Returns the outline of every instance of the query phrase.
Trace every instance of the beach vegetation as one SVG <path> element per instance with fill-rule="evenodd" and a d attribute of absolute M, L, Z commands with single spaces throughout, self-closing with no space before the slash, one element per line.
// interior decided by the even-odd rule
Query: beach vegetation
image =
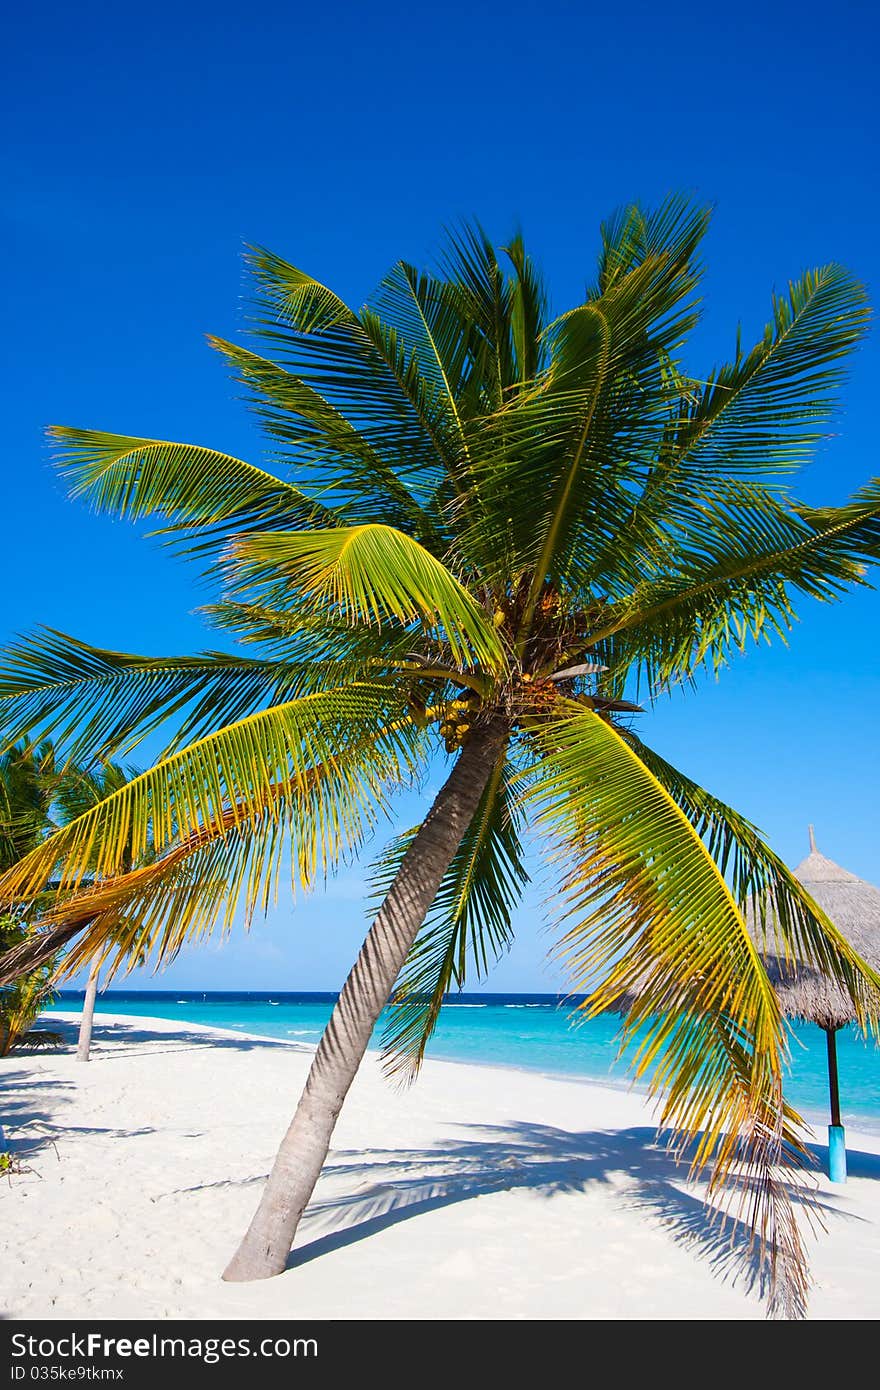
<path fill-rule="evenodd" d="M 53 998 L 51 988 L 52 962 L 46 962 L 23 974 L 13 982 L 0 987 L 0 1057 L 5 1057 L 16 1047 L 58 1046 L 61 1041 L 60 1035 L 54 1031 L 33 1029 L 32 1025 L 42 1009 Z M 28 925 L 10 912 L 0 916 L 0 953 L 5 953 L 28 938 Z"/>
<path fill-rule="evenodd" d="M 7 869 L 46 839 L 57 828 L 77 818 L 103 798 L 119 790 L 134 771 L 108 760 L 91 767 L 59 756 L 51 740 L 44 740 L 39 747 L 26 739 L 0 754 L 0 867 Z M 45 955 L 33 968 L 17 971 L 0 989 L 0 1057 L 16 1046 L 59 1046 L 64 1039 L 58 1031 L 30 1028 L 42 1008 L 54 999 L 52 987 L 58 957 Z M 11 910 L 0 916 L 0 954 L 6 954 L 30 941 L 29 920 L 41 916 L 54 901 L 57 884 L 50 876 L 37 896 L 10 904 Z M 88 1061 L 100 960 L 93 964 L 88 977 L 78 1041 L 78 1059 Z M 135 964 L 144 959 L 139 946 L 133 945 L 130 957 Z M 141 862 L 148 862 L 151 853 L 149 845 L 141 853 Z M 123 860 L 129 870 L 133 861 Z"/>
<path fill-rule="evenodd" d="M 54 828 L 52 814 L 55 798 L 63 777 L 51 740 L 44 740 L 38 748 L 25 741 L 6 747 L 0 755 L 0 870 L 7 869 L 41 842 Z M 31 1026 L 50 997 L 53 959 L 49 958 L 0 987 L 0 1058 L 19 1046 L 54 1046 L 60 1042 L 59 1034 L 47 1030 L 34 1030 Z M 0 955 L 27 940 L 29 933 L 28 921 L 16 903 L 0 914 Z M 47 900 L 44 894 L 33 901 L 31 914 L 35 917 Z"/>

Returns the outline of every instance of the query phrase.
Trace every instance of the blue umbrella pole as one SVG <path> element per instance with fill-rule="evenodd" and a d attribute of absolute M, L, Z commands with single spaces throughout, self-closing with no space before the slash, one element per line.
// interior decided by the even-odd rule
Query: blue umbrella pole
<path fill-rule="evenodd" d="M 831 1123 L 828 1129 L 829 1143 L 829 1176 L 832 1182 L 845 1183 L 847 1175 L 845 1136 L 845 1130 L 841 1122 L 836 1041 L 836 1029 L 826 1028 L 831 1118 Z"/>

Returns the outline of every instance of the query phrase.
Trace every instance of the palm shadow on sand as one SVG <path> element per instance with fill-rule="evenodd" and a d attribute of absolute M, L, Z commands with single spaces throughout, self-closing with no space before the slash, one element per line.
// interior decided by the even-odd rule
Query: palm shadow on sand
<path fill-rule="evenodd" d="M 9 1059 L 13 1066 L 0 1068 L 0 1125 L 4 1138 L 0 1147 L 15 1152 L 24 1147 L 23 1138 L 30 1138 L 33 1130 L 53 1126 L 56 1109 L 68 1100 L 66 1093 L 73 1089 L 72 1084 L 58 1081 L 47 1082 L 43 1077 L 34 1078 L 28 1072 L 15 1069 L 16 1057 Z"/>
<path fill-rule="evenodd" d="M 77 1090 L 77 1082 L 19 1070 L 15 1063 L 31 1063 L 76 1050 L 79 1023 L 44 1013 L 39 1020 L 40 1027 L 49 1025 L 62 1036 L 62 1046 L 47 1053 L 22 1047 L 0 1065 L 0 1128 L 3 1132 L 5 1147 L 24 1159 L 64 1138 L 79 1134 L 134 1137 L 155 1133 L 154 1127 L 123 1128 L 65 1124 L 63 1112 Z M 83 1074 L 114 1061 L 138 1058 L 139 1053 L 128 1050 L 127 1043 L 168 1044 L 152 1047 L 149 1054 L 204 1049 L 246 1051 L 287 1047 L 295 1051 L 306 1050 L 300 1042 L 231 1036 L 227 1038 L 208 1033 L 203 1034 L 185 1029 L 158 1030 L 125 1023 L 102 1023 L 96 1015 L 93 1039 L 93 1055 Z"/>
<path fill-rule="evenodd" d="M 596 1184 L 616 1189 L 621 1204 L 659 1222 L 674 1238 L 707 1262 L 715 1278 L 765 1295 L 768 1271 L 762 1266 L 744 1223 L 731 1215 L 722 1226 L 695 1186 L 687 1184 L 688 1161 L 676 1162 L 650 1126 L 576 1133 L 546 1125 L 525 1122 L 502 1127 L 462 1126 L 473 1133 L 436 1149 L 371 1151 L 368 1156 L 334 1150 L 327 1177 L 358 1182 L 358 1190 L 311 1202 L 301 1231 L 312 1238 L 292 1251 L 287 1268 L 296 1268 L 395 1225 L 443 1207 L 505 1190 L 528 1189 L 550 1199 L 556 1194 L 584 1192 Z M 880 1179 L 880 1155 L 850 1153 L 850 1174 Z M 856 1219 L 818 1193 L 815 1207 L 825 1218 Z M 827 1150 L 816 1146 L 812 1149 L 820 1165 L 827 1159 Z"/>
<path fill-rule="evenodd" d="M 715 1277 L 748 1290 L 766 1291 L 766 1278 L 743 1223 L 730 1216 L 722 1228 L 696 1188 L 687 1184 L 687 1160 L 677 1163 L 649 1125 L 613 1131 L 574 1132 L 523 1121 L 505 1126 L 460 1126 L 466 1137 L 448 1140 L 442 1147 L 420 1150 L 332 1151 L 325 1176 L 357 1189 L 311 1202 L 300 1230 L 307 1241 L 292 1251 L 287 1268 L 295 1268 L 437 1209 L 505 1190 L 532 1190 L 550 1200 L 555 1194 L 587 1191 L 591 1185 L 615 1186 L 621 1203 L 660 1222 L 676 1240 L 707 1261 Z M 129 1024 L 100 1024 L 96 1018 L 96 1039 L 114 1043 L 137 1042 L 170 1043 L 168 1050 L 209 1047 L 246 1051 L 282 1047 L 312 1051 L 293 1041 L 200 1035 L 187 1030 L 160 1031 Z M 880 1180 L 880 1154 L 849 1150 L 849 1175 Z M 46 1112 L 31 1112 L 20 1094 L 15 1103 L 19 1124 L 36 1121 L 36 1128 L 59 1132 Z M 859 1220 L 821 1193 L 816 1202 L 818 1213 L 840 1220 Z M 263 1183 L 265 1172 L 242 1180 L 227 1180 L 175 1191 L 196 1191 L 204 1187 Z M 44 1083 L 7 1073 L 0 1081 L 19 1081 L 13 1092 L 33 1087 L 45 1095 Z M 811 1145 L 819 1169 L 827 1170 L 827 1147 Z M 104 1054 L 102 1061 L 126 1056 L 124 1045 Z M 118 1134 L 140 1134 L 150 1130 L 118 1130 Z M 67 1023 L 72 1042 L 77 1028 Z"/>
<path fill-rule="evenodd" d="M 0 1070 L 0 1127 L 3 1131 L 5 1148 L 24 1161 L 41 1150 L 54 1146 L 57 1140 L 79 1135 L 106 1135 L 112 1137 L 133 1137 L 155 1133 L 155 1127 L 124 1128 L 64 1123 L 64 1109 L 71 1101 L 76 1089 L 75 1083 L 41 1076 L 36 1078 L 23 1071 Z"/>
<path fill-rule="evenodd" d="M 219 1050 L 249 1051 L 284 1048 L 296 1051 L 312 1052 L 314 1048 L 293 1039 L 276 1039 L 236 1034 L 225 1036 L 221 1033 L 205 1032 L 184 1025 L 179 1029 L 171 1028 L 159 1030 L 148 1026 L 147 1020 L 141 1025 L 129 1022 L 121 1023 L 102 1022 L 100 1014 L 95 1014 L 93 1044 L 94 1059 L 103 1062 L 124 1059 L 127 1053 L 124 1046 L 102 1051 L 102 1044 L 155 1043 L 169 1046 L 151 1048 L 150 1056 L 162 1052 L 212 1049 Z M 50 1026 L 62 1035 L 65 1047 L 76 1047 L 79 1025 L 65 1019 L 59 1019 L 50 1014 L 43 1014 L 39 1026 Z M 216 1025 L 219 1029 L 229 1025 Z"/>

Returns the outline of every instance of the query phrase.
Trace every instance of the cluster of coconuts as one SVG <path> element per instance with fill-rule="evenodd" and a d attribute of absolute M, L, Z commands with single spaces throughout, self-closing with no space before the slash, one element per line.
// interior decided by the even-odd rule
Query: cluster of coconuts
<path fill-rule="evenodd" d="M 446 714 L 439 727 L 439 732 L 444 741 L 447 752 L 451 752 L 460 747 L 471 726 L 471 715 L 478 702 L 464 699 L 459 699 L 452 702 L 447 708 Z"/>

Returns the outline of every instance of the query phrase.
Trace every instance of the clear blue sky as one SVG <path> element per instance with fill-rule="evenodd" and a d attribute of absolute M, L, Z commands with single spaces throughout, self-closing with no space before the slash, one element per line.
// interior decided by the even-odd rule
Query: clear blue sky
<path fill-rule="evenodd" d="M 0 639 L 45 622 L 102 645 L 143 652 L 189 651 L 211 642 L 193 610 L 202 599 L 188 571 L 129 526 L 94 517 L 68 500 L 49 463 L 41 431 L 51 421 L 203 443 L 258 460 L 261 442 L 202 334 L 238 335 L 242 328 L 241 242 L 263 242 L 358 304 L 394 259 L 428 260 L 445 223 L 476 214 L 500 240 L 518 225 L 547 271 L 558 308 L 578 297 L 595 261 L 598 221 L 621 203 L 683 189 L 717 205 L 708 245 L 707 315 L 690 360 L 696 369 L 730 353 L 738 320 L 754 335 L 766 321 L 770 292 L 806 267 L 835 259 L 850 265 L 879 297 L 876 84 L 878 22 L 874 6 L 771 3 L 719 10 L 699 3 L 507 3 L 263 5 L 49 3 L 10 10 L 4 28 L 3 337 L 5 521 Z M 880 883 L 877 819 L 880 595 L 865 593 L 835 608 L 806 609 L 789 649 L 758 650 L 696 695 L 678 697 L 642 721 L 642 733 L 665 754 L 756 820 L 791 864 L 806 852 L 806 821 L 815 820 L 821 849 L 860 874 Z M 361 936 L 360 877 L 352 869 L 324 900 L 280 909 L 249 938 L 185 955 L 153 987 L 309 989 L 339 987 Z M 800 484 L 806 500 L 837 502 L 879 468 L 875 439 L 878 350 L 875 336 L 856 358 L 835 433 Z M 521 915 L 519 943 L 488 983 L 494 989 L 552 989 L 536 891 Z"/>

